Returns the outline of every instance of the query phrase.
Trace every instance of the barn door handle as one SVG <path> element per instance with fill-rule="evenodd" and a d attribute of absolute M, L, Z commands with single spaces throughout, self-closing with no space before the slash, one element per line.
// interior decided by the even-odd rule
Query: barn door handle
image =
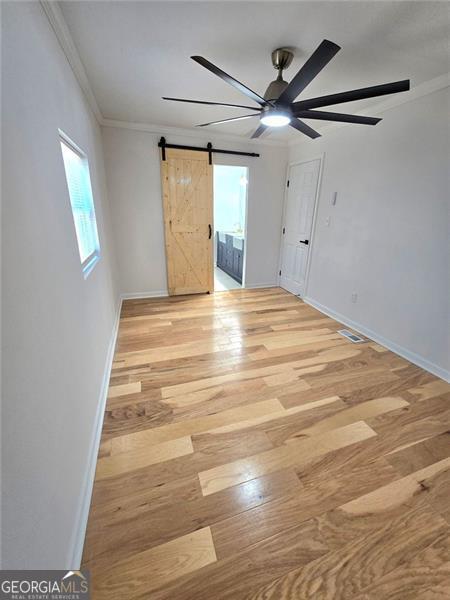
<path fill-rule="evenodd" d="M 299 240 L 299 243 L 306 244 L 304 245 L 309 245 L 309 240 Z"/>
<path fill-rule="evenodd" d="M 207 239 L 211 239 L 212 235 L 212 229 L 211 224 L 208 225 L 209 231 L 209 238 Z"/>

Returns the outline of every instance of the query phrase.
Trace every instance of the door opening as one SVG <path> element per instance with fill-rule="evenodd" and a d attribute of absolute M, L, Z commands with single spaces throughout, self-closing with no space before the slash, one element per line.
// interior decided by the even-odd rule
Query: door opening
<path fill-rule="evenodd" d="M 288 184 L 284 208 L 280 266 L 280 286 L 296 295 L 305 296 L 311 247 L 316 200 L 319 186 L 321 158 L 290 165 L 288 176 Z"/>
<path fill-rule="evenodd" d="M 246 225 L 248 174 L 248 168 L 243 166 L 214 165 L 214 269 L 214 291 L 221 291 L 242 288 L 245 278 L 245 267 L 246 241 L 245 237 Z"/>

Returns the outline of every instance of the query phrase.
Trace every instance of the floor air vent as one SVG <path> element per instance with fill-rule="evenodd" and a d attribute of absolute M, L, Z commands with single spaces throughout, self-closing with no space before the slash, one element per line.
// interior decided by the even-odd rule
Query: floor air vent
<path fill-rule="evenodd" d="M 357 334 L 345 329 L 342 330 L 339 330 L 338 333 L 347 338 L 353 343 L 360 343 L 368 341 Z"/>

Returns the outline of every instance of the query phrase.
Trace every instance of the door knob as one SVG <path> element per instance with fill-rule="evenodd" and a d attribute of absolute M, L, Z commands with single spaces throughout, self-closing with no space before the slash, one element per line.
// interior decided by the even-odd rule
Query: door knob
<path fill-rule="evenodd" d="M 309 245 L 309 240 L 299 240 L 299 243 L 306 244 L 304 245 Z"/>

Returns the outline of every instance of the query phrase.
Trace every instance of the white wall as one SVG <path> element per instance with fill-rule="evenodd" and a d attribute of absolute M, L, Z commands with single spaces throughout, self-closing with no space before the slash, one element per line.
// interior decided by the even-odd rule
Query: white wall
<path fill-rule="evenodd" d="M 160 149 L 156 146 L 162 134 L 107 126 L 102 129 L 109 196 L 113 213 L 115 236 L 119 265 L 121 290 L 126 294 L 144 294 L 167 293 L 166 269 L 160 175 Z M 209 140 L 217 147 L 261 153 L 261 158 L 253 158 L 219 154 L 214 154 L 214 161 L 218 164 L 243 165 L 249 167 L 249 183 L 247 233 L 247 260 L 246 285 L 250 286 L 275 284 L 277 280 L 278 259 L 283 195 L 287 157 L 287 151 L 284 147 L 250 144 L 244 140 L 232 142 L 206 134 L 204 138 L 168 134 L 164 135 L 168 143 L 204 146 Z"/>
<path fill-rule="evenodd" d="M 325 152 L 323 173 L 307 296 L 317 303 L 391 342 L 392 346 L 441 376 L 448 376 L 450 367 L 449 320 L 449 132 L 448 128 L 449 92 L 444 89 L 384 111 L 383 121 L 374 127 L 349 125 L 323 131 L 323 137 L 315 141 L 304 141 L 290 150 L 290 162 L 316 157 Z M 332 193 L 338 193 L 336 206 L 331 206 Z M 358 294 L 357 303 L 351 303 L 352 291 Z M 325 225 L 326 217 L 330 217 L 330 228 Z"/>
<path fill-rule="evenodd" d="M 3 390 L 3 568 L 32 569 L 75 567 L 74 544 L 82 533 L 80 511 L 90 464 L 93 437 L 107 355 L 116 316 L 118 293 L 112 272 L 112 259 L 107 235 L 108 213 L 100 131 L 38 2 L 28 3 L 3 3 L 2 159 L 3 177 L 2 285 L 3 289 Z M 71 137 L 88 155 L 101 248 L 101 259 L 86 281 L 82 274 L 58 137 L 58 127 Z"/>

